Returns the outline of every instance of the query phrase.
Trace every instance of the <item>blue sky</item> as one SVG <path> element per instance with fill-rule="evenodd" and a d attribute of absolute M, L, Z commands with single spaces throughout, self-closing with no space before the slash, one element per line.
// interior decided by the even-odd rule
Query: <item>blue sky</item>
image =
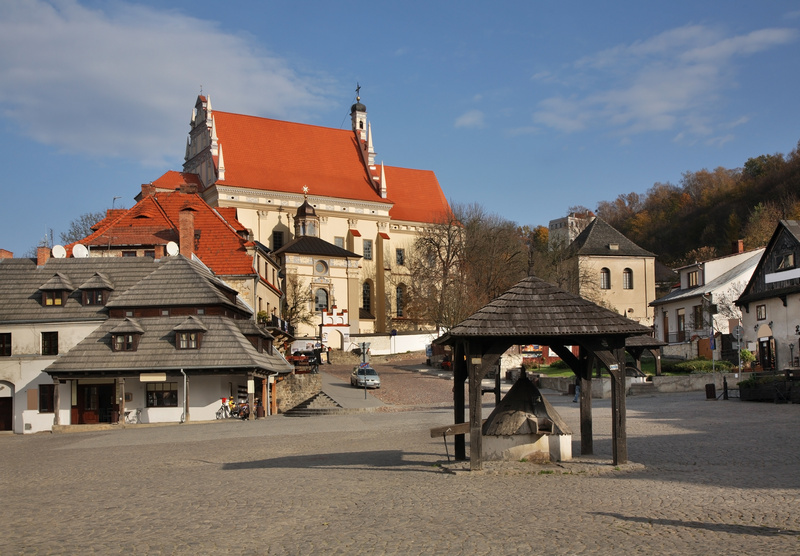
<path fill-rule="evenodd" d="M 278 2 L 7 0 L 0 2 L 0 147 L 4 164 L 0 210 L 0 247 L 22 256 L 53 230 L 55 241 L 80 214 L 131 205 L 142 184 L 158 178 L 165 170 L 181 170 L 191 111 L 201 87 L 216 109 L 346 129 L 357 81 L 373 127 L 377 159 L 389 165 L 433 170 L 451 202 L 476 203 L 519 224 L 544 225 L 577 204 L 594 209 L 598 203 L 632 191 L 643 193 L 658 181 L 678 184 L 684 172 L 716 167 L 739 168 L 749 157 L 793 150 L 800 139 L 797 93 L 800 77 L 800 4 L 794 1 L 679 1 L 655 3 L 636 1 L 414 2 Z"/>

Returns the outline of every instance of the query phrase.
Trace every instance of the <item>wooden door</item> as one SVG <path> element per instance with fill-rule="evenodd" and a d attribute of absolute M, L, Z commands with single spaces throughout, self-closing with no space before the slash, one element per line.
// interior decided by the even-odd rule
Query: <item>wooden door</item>
<path fill-rule="evenodd" d="M 13 428 L 13 397 L 2 397 L 0 400 L 0 431 L 11 431 Z"/>
<path fill-rule="evenodd" d="M 115 388 L 113 384 L 80 384 L 78 388 L 78 424 L 85 424 L 108 423 L 112 422 L 112 411 L 114 407 L 114 394 Z"/>

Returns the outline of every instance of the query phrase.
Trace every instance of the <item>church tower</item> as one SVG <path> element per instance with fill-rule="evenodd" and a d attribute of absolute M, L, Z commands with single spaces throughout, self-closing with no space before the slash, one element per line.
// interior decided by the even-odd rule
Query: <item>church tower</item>
<path fill-rule="evenodd" d="M 319 237 L 319 219 L 313 206 L 308 201 L 307 197 L 308 191 L 308 186 L 303 186 L 304 196 L 304 202 L 299 206 L 295 216 L 294 229 L 295 237 L 309 236 L 310 237 Z"/>

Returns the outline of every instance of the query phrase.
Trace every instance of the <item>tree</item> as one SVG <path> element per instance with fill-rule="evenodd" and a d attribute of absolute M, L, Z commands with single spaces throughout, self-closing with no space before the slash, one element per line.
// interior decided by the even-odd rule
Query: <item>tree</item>
<path fill-rule="evenodd" d="M 314 314 L 311 308 L 314 300 L 309 285 L 302 280 L 296 273 L 289 273 L 286 277 L 284 284 L 284 292 L 285 296 L 282 311 L 282 318 L 287 320 L 294 328 L 301 324 L 309 325 L 314 324 Z"/>
<path fill-rule="evenodd" d="M 80 240 L 94 233 L 91 228 L 106 217 L 105 212 L 83 213 L 77 218 L 71 221 L 67 232 L 61 232 L 60 237 L 62 244 L 69 244 Z"/>

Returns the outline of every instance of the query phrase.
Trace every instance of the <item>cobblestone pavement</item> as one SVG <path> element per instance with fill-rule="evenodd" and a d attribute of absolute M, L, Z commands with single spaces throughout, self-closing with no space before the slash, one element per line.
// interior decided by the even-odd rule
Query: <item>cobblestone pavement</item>
<path fill-rule="evenodd" d="M 595 457 L 587 465 L 547 466 L 518 462 L 489 466 L 481 473 L 448 474 L 440 467 L 448 462 L 442 439 L 430 439 L 429 428 L 454 421 L 448 402 L 453 383 L 408 371 L 379 367 L 385 385 L 378 392 L 398 409 L 414 406 L 414 410 L 306 418 L 273 417 L 249 423 L 236 420 L 164 426 L 135 426 L 109 431 L 0 437 L 1 554 L 613 554 L 800 554 L 800 406 L 705 400 L 704 392 L 628 398 L 629 456 L 634 465 L 610 467 L 610 409 L 608 401 L 594 400 Z M 571 426 L 578 430 L 578 410 L 569 397 L 544 392 Z"/>

